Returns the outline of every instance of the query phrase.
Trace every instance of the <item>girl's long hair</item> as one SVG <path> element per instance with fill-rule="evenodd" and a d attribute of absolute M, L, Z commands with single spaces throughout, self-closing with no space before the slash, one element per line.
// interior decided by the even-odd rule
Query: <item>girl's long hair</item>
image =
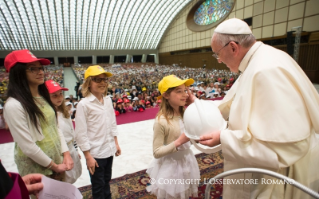
<path fill-rule="evenodd" d="M 37 129 L 39 132 L 37 117 L 41 120 L 46 121 L 45 117 L 43 113 L 39 108 L 35 102 L 31 93 L 28 82 L 26 74 L 26 68 L 27 70 L 26 64 L 18 63 L 10 69 L 9 78 L 9 82 L 8 87 L 7 96 L 15 99 L 20 102 L 22 106 L 27 112 L 31 121 Z M 38 90 L 39 94 L 43 97 L 52 108 L 55 112 L 56 116 L 56 112 L 53 103 L 51 102 L 49 93 L 44 83 L 38 86 Z"/>
<path fill-rule="evenodd" d="M 57 111 L 62 113 L 63 115 L 63 117 L 68 118 L 70 117 L 70 114 L 65 105 L 65 98 L 64 100 L 63 98 L 62 103 L 61 105 L 57 107 Z"/>
<path fill-rule="evenodd" d="M 160 109 L 157 115 L 159 121 L 160 116 L 163 115 L 167 122 L 170 124 L 169 120 L 173 119 L 174 114 L 174 110 L 171 105 L 170 105 L 168 100 L 163 96 L 162 99 L 161 106 L 160 104 Z M 183 106 L 180 106 L 179 108 L 179 112 L 182 118 L 183 118 L 184 113 L 185 109 Z M 167 94 L 165 95 L 170 95 L 170 93 L 177 87 L 172 87 L 174 88 L 169 88 L 165 93 Z"/>

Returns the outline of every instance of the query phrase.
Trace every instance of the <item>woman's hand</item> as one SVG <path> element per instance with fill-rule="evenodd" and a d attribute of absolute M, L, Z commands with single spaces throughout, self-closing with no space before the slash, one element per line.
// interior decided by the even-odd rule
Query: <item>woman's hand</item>
<path fill-rule="evenodd" d="M 65 152 L 63 154 L 64 157 L 63 160 L 63 165 L 64 163 L 67 167 L 67 170 L 71 170 L 74 166 L 74 163 L 69 151 Z"/>
<path fill-rule="evenodd" d="M 182 133 L 178 139 L 174 141 L 175 147 L 178 147 L 187 142 L 191 140 L 187 137 L 186 137 L 185 133 Z"/>
<path fill-rule="evenodd" d="M 61 173 L 67 170 L 67 168 L 66 164 L 58 164 L 58 165 L 54 163 L 52 163 L 52 167 L 51 168 L 54 172 L 59 173 Z"/>

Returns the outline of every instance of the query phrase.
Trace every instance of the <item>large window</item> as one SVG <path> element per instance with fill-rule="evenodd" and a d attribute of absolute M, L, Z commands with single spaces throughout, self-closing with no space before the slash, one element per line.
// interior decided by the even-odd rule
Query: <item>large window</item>
<path fill-rule="evenodd" d="M 231 11 L 233 2 L 229 0 L 206 0 L 206 1 L 202 3 L 195 13 L 194 18 L 195 23 L 199 25 L 208 25 L 217 22 Z"/>
<path fill-rule="evenodd" d="M 233 8 L 235 4 L 235 0 L 202 0 L 197 3 L 190 11 L 187 18 L 187 22 L 188 28 L 192 30 L 193 31 L 203 31 L 209 29 L 210 29 L 216 26 L 221 22 L 229 15 Z"/>

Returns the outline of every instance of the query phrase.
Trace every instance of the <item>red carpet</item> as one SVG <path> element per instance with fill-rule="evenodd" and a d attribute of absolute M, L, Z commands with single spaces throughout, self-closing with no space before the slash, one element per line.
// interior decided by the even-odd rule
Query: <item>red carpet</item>
<path fill-rule="evenodd" d="M 123 124 L 130 123 L 147 120 L 151 119 L 155 119 L 157 112 L 158 114 L 159 108 L 149 108 L 151 109 L 147 109 L 143 112 L 131 112 L 123 114 L 121 114 L 118 116 L 116 116 L 117 124 L 119 125 Z"/>
<path fill-rule="evenodd" d="M 10 133 L 10 131 L 4 129 L 0 129 L 0 144 L 9 143 L 9 142 L 13 142 L 13 139 Z"/>

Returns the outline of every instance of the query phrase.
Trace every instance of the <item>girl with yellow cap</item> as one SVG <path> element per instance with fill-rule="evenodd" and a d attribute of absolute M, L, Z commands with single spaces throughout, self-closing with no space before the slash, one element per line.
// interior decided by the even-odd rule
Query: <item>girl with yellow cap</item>
<path fill-rule="evenodd" d="M 150 167 L 146 171 L 149 175 L 151 179 L 151 185 L 147 187 L 147 190 L 159 198 L 171 199 L 197 197 L 200 175 L 197 161 L 193 153 L 190 148 L 191 145 L 188 138 L 184 135 L 183 114 L 186 101 L 189 96 L 186 92 L 186 87 L 194 83 L 193 79 L 182 80 L 174 75 L 170 75 L 163 78 L 159 83 L 158 87 L 161 94 L 162 101 L 159 112 L 155 120 L 154 126 L 153 149 L 153 154 L 155 158 L 151 163 Z"/>

